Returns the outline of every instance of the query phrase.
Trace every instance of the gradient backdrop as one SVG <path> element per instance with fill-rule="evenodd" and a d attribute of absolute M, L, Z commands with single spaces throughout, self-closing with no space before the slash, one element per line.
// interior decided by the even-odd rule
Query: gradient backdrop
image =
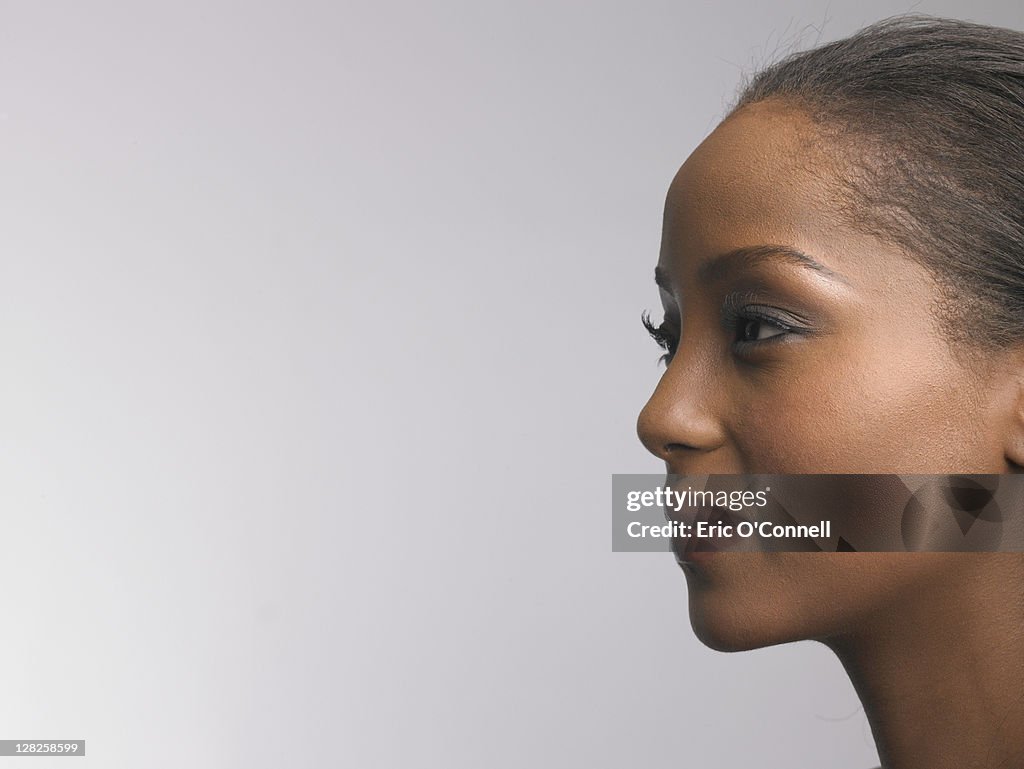
<path fill-rule="evenodd" d="M 4 624 L 0 662 L 0 739 L 86 738 L 88 755 L 74 767 L 435 767 L 446 769 L 547 767 L 868 768 L 876 757 L 857 699 L 832 653 L 811 642 L 727 656 L 701 647 L 688 626 L 684 578 L 669 555 L 611 552 L 610 475 L 661 470 L 634 437 L 635 416 L 658 380 L 657 349 L 639 325 L 640 310 L 659 308 L 653 281 L 664 194 L 677 167 L 722 116 L 743 74 L 789 48 L 843 36 L 883 16 L 914 10 L 1024 28 L 1019 0 L 926 2 L 759 0 L 648 2 L 16 2 L 0 1 L 0 495 Z M 31 765 L 66 767 L 70 759 L 44 758 Z"/>

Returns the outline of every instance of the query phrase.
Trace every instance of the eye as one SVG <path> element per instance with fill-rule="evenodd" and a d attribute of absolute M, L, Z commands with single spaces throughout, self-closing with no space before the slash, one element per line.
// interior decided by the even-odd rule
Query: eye
<path fill-rule="evenodd" d="M 659 358 L 659 362 L 664 362 L 667 364 L 675 353 L 678 342 L 677 336 L 664 321 L 659 326 L 655 326 L 650 319 L 649 315 L 646 311 L 642 313 L 642 324 L 647 330 L 651 337 L 660 347 L 667 352 Z"/>
<path fill-rule="evenodd" d="M 722 321 L 725 329 L 732 339 L 732 348 L 735 354 L 744 357 L 749 355 L 753 356 L 761 350 L 785 342 L 798 335 L 809 335 L 813 333 L 813 328 L 806 319 L 791 311 L 769 305 L 745 303 L 743 295 L 738 294 L 727 297 L 723 307 Z"/>
<path fill-rule="evenodd" d="M 789 340 L 793 335 L 804 335 L 812 333 L 813 328 L 808 319 L 793 311 L 758 302 L 756 295 L 750 293 L 736 292 L 725 297 L 722 308 L 723 329 L 731 336 L 733 351 L 740 356 L 751 355 L 760 350 Z"/>
<path fill-rule="evenodd" d="M 767 340 L 788 333 L 789 329 L 781 325 L 759 317 L 738 318 L 737 335 L 736 342 L 755 342 Z"/>

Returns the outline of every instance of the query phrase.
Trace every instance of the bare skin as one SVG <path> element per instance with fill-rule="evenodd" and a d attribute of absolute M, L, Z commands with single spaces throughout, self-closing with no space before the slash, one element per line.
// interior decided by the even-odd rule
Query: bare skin
<path fill-rule="evenodd" d="M 934 310 L 942 297 L 930 273 L 898 248 L 842 220 L 827 175 L 843 172 L 826 142 L 800 110 L 781 103 L 764 102 L 746 107 L 722 123 L 681 166 L 667 197 L 659 271 L 669 353 L 667 369 L 637 422 L 640 439 L 674 473 L 1019 473 L 1024 462 L 1024 346 L 986 353 L 955 349 Z M 734 651 L 805 639 L 821 640 L 836 652 L 862 699 L 885 769 L 1024 767 L 1024 554 L 719 553 L 686 573 L 691 620 L 698 637 L 712 648 Z M 811 258 L 777 254 L 766 246 L 781 246 Z"/>

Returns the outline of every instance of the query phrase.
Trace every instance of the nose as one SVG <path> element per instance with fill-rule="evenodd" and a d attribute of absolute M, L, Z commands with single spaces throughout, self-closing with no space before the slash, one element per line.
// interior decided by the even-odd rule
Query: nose
<path fill-rule="evenodd" d="M 715 375 L 713 366 L 696 360 L 683 358 L 681 348 L 659 382 L 653 394 L 639 414 L 637 422 L 637 434 L 644 446 L 653 454 L 667 463 L 672 472 L 694 474 L 715 472 L 711 467 L 717 460 L 726 441 L 726 433 L 721 417 L 724 393 Z"/>

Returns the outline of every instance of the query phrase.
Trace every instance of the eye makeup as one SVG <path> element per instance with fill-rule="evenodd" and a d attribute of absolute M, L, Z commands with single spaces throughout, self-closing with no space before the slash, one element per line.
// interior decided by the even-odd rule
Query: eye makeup
<path fill-rule="evenodd" d="M 794 309 L 793 304 L 777 292 L 765 290 L 759 286 L 759 290 L 741 289 L 731 291 L 722 298 L 718 312 L 718 321 L 723 333 L 723 341 L 729 345 L 732 353 L 741 359 L 752 357 L 773 347 L 791 342 L 800 337 L 807 337 L 818 333 L 820 326 L 805 311 Z M 679 330 L 667 319 L 656 327 L 647 313 L 643 313 L 642 321 L 649 334 L 666 353 L 659 359 L 669 364 L 679 343 Z"/>

